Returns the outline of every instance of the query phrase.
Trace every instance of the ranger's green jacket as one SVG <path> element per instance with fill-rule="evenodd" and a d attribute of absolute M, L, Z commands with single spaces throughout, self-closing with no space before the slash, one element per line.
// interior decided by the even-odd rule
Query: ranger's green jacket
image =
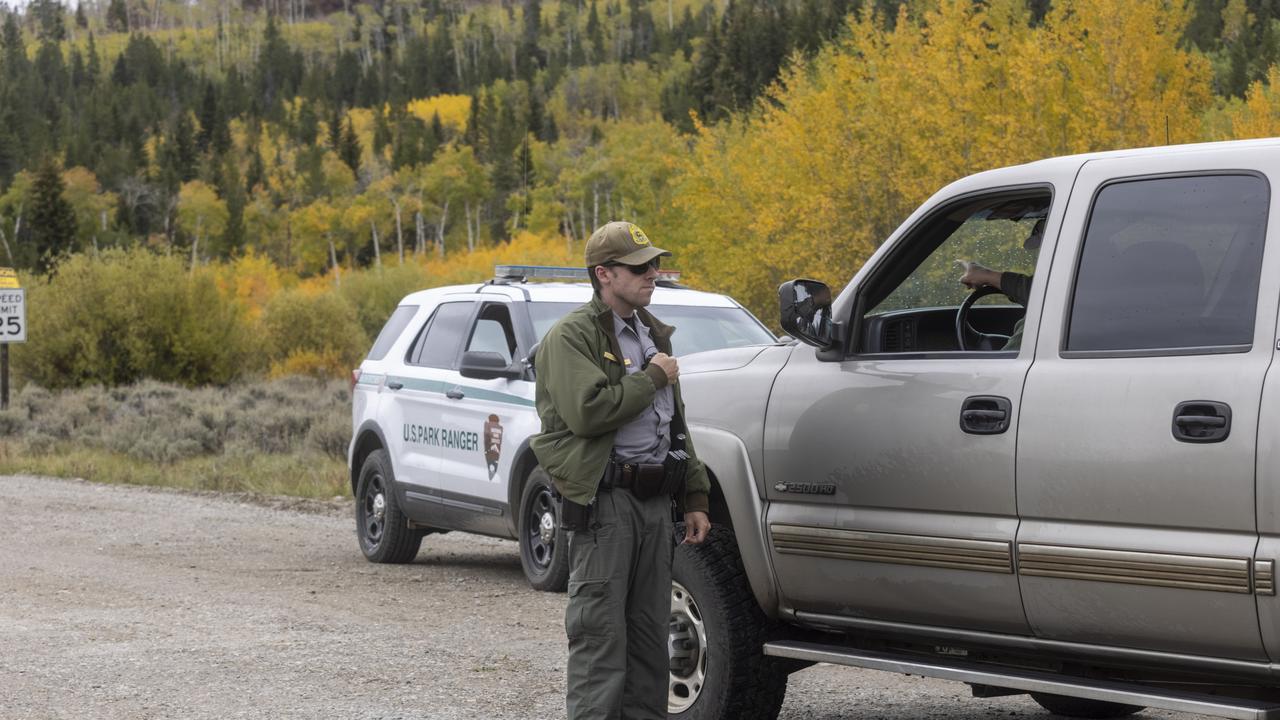
<path fill-rule="evenodd" d="M 541 466 L 549 473 L 561 495 L 582 505 L 594 498 L 612 450 L 617 429 L 636 418 L 653 401 L 656 391 L 667 384 L 666 374 L 653 364 L 641 372 L 627 374 L 613 328 L 613 312 L 598 296 L 570 313 L 549 330 L 536 351 L 536 407 L 542 422 L 542 432 L 531 439 L 531 446 Z M 708 510 L 709 479 L 704 466 L 697 460 L 691 438 L 686 437 L 685 451 L 690 455 L 682 508 L 685 512 Z M 675 329 L 660 322 L 644 309 L 637 311 L 658 350 L 671 354 L 670 336 Z M 689 434 L 683 426 L 684 410 L 678 382 L 672 390 L 676 411 L 670 432 Z"/>

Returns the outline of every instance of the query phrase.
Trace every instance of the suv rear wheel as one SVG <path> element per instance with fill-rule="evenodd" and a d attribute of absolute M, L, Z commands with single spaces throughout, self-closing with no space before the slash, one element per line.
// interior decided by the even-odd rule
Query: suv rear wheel
<path fill-rule="evenodd" d="M 715 526 L 701 545 L 680 544 L 676 549 L 673 566 L 671 615 L 669 625 L 670 674 L 668 708 L 669 718 L 683 720 L 718 720 L 723 719 L 772 720 L 778 716 L 785 694 L 787 674 L 777 661 L 761 653 L 768 622 L 759 608 L 744 573 L 732 531 Z M 682 525 L 677 524 L 677 538 L 683 535 Z"/>
<path fill-rule="evenodd" d="M 369 454 L 362 465 L 357 485 L 356 500 L 356 519 L 357 533 L 362 551 L 369 561 L 379 563 L 407 563 L 412 561 L 418 553 L 424 533 L 410 528 L 396 498 L 392 468 L 386 450 L 379 449 Z"/>
<path fill-rule="evenodd" d="M 1130 716 L 1144 709 L 1143 707 L 1112 702 L 1042 693 L 1030 693 L 1033 700 L 1046 710 L 1056 715 L 1078 718 L 1117 718 Z"/>
<path fill-rule="evenodd" d="M 553 496 L 551 479 L 543 469 L 538 467 L 531 472 L 523 489 L 517 530 L 522 566 L 527 579 L 534 589 L 551 592 L 565 591 L 569 574 L 568 547 L 564 531 L 560 528 L 559 507 Z"/>

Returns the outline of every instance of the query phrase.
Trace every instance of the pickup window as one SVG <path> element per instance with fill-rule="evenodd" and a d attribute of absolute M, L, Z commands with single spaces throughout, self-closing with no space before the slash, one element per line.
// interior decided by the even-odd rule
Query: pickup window
<path fill-rule="evenodd" d="M 1090 215 L 1076 277 L 1064 351 L 1090 354 L 1140 351 L 1173 354 L 1246 351 L 1251 347 L 1269 198 L 1268 182 L 1255 174 L 1168 177 L 1111 183 L 1098 192 Z"/>
<path fill-rule="evenodd" d="M 960 350 L 955 329 L 958 308 L 971 291 L 958 282 L 965 271 L 957 261 L 974 262 L 998 272 L 1017 274 L 1006 291 L 979 298 L 965 326 L 990 335 L 986 342 L 964 348 L 969 350 L 1010 351 L 1017 349 L 1025 306 L 1052 197 L 1045 190 L 966 199 L 944 208 L 916 228 L 899 244 L 898 255 L 881 264 L 889 270 L 870 284 L 866 305 L 871 308 L 863 318 L 864 335 L 859 353 L 915 353 Z"/>

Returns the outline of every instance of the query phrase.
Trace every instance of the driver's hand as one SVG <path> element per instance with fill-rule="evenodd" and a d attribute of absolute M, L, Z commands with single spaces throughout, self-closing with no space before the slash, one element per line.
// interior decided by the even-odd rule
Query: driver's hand
<path fill-rule="evenodd" d="M 954 262 L 964 271 L 960 279 L 960 283 L 971 289 L 975 289 L 985 286 L 990 286 L 1000 290 L 1001 273 L 990 269 L 975 262 L 958 259 Z"/>

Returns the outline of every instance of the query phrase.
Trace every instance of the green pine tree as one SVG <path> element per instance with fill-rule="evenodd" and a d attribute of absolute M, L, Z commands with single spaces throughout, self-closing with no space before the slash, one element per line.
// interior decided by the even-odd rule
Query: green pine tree
<path fill-rule="evenodd" d="M 128 8 L 127 9 L 126 0 L 110 0 L 107 10 L 106 21 L 108 29 L 114 32 L 128 32 L 130 28 Z"/>
<path fill-rule="evenodd" d="M 40 168 L 29 191 L 28 199 L 29 213 L 29 240 L 34 258 L 34 268 L 39 274 L 47 273 L 61 256 L 74 250 L 76 221 L 73 209 L 63 196 L 64 188 L 60 168 L 51 162 L 46 162 Z"/>
<path fill-rule="evenodd" d="M 339 155 L 341 159 L 354 173 L 358 173 L 361 154 L 361 147 L 353 126 L 349 119 L 343 125 Z"/>

